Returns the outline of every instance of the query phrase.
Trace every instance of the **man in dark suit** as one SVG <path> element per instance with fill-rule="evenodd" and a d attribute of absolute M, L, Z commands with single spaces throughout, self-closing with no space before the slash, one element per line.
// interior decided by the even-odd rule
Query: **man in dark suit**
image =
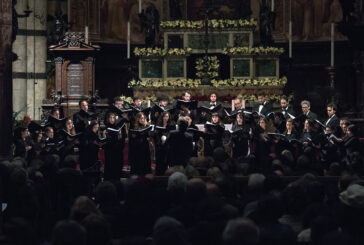
<path fill-rule="evenodd" d="M 90 114 L 89 116 L 88 109 L 88 102 L 85 100 L 81 100 L 80 102 L 79 100 L 79 105 L 80 111 L 74 114 L 73 117 L 73 122 L 77 133 L 84 132 L 89 125 L 91 121 Z"/>
<path fill-rule="evenodd" d="M 303 114 L 304 115 L 309 119 L 313 120 L 317 120 L 317 115 L 314 113 L 310 111 L 310 102 L 306 100 L 304 100 L 301 102 L 301 106 Z"/>
<path fill-rule="evenodd" d="M 116 117 L 115 116 L 117 125 L 122 123 L 123 122 L 129 122 L 128 114 L 126 109 L 123 108 L 123 102 L 121 98 L 120 97 L 116 97 L 113 99 L 113 103 L 105 113 L 104 124 L 107 124 L 108 117 L 107 119 L 106 115 L 108 115 L 110 113 L 114 113 Z"/>
<path fill-rule="evenodd" d="M 283 113 L 285 119 L 292 118 L 293 120 L 294 116 L 294 112 L 292 108 L 289 104 L 288 100 L 286 96 L 282 96 L 280 102 L 281 108 L 280 112 L 282 112 L 282 115 Z M 292 117 L 293 115 L 293 119 Z"/>
<path fill-rule="evenodd" d="M 216 108 L 217 109 L 218 110 L 213 111 L 218 113 L 220 118 L 223 116 L 221 106 L 217 103 L 217 96 L 216 92 L 212 92 L 209 96 L 209 102 L 205 103 L 202 102 L 200 106 L 203 106 L 211 109 L 212 110 Z M 210 112 L 206 112 L 206 110 L 201 110 L 200 115 L 199 113 L 198 123 L 203 124 L 207 122 L 207 121 L 211 121 L 211 110 Z M 221 108 L 219 109 L 215 107 L 219 106 Z"/>
<path fill-rule="evenodd" d="M 336 105 L 330 103 L 330 104 L 327 105 L 327 110 L 328 118 L 324 123 L 326 127 L 330 127 L 333 131 L 335 133 L 340 125 L 340 121 L 336 114 L 335 114 L 337 109 Z"/>
<path fill-rule="evenodd" d="M 192 155 L 193 149 L 193 139 L 192 135 L 186 132 L 188 125 L 188 121 L 184 117 L 180 117 L 177 122 L 178 128 L 177 130 L 170 131 L 170 132 L 164 144 L 166 145 L 168 154 L 167 157 L 167 162 L 170 166 L 181 165 L 186 166 L 187 162 Z"/>
<path fill-rule="evenodd" d="M 151 109 L 151 121 L 155 124 L 156 124 L 160 115 L 162 114 L 161 110 L 166 110 L 166 111 L 170 108 L 166 107 L 168 106 L 168 96 L 167 96 L 163 94 L 158 97 L 158 101 L 156 105 Z"/>
<path fill-rule="evenodd" d="M 263 93 L 259 94 L 258 95 L 258 103 L 254 105 L 252 111 L 256 111 L 265 116 L 270 112 L 272 111 L 272 106 L 265 98 L 265 94 L 261 94 Z"/>

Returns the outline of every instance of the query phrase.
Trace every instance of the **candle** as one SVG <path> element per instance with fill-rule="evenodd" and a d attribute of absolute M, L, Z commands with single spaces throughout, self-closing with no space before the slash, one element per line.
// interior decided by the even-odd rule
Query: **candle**
<path fill-rule="evenodd" d="M 334 67 L 334 38 L 335 40 L 334 36 L 334 32 L 335 24 L 333 23 L 331 23 L 331 53 L 330 66 L 333 67 Z"/>
<path fill-rule="evenodd" d="M 292 58 L 292 22 L 290 19 L 289 24 L 289 58 Z"/>
<path fill-rule="evenodd" d="M 245 100 L 243 99 L 241 100 L 242 104 L 242 109 L 245 109 Z"/>
<path fill-rule="evenodd" d="M 151 106 L 151 100 L 148 100 L 147 105 L 148 108 L 152 107 Z M 150 122 L 151 120 L 151 113 L 149 113 L 148 118 Z"/>
<path fill-rule="evenodd" d="M 68 0 L 67 5 L 67 13 L 68 23 L 71 23 L 71 12 L 70 14 L 71 10 L 71 0 Z"/>
<path fill-rule="evenodd" d="M 88 44 L 88 38 L 89 40 L 88 31 L 88 26 L 85 26 L 85 43 Z"/>
<path fill-rule="evenodd" d="M 274 12 L 274 0 L 271 0 L 271 11 Z"/>
<path fill-rule="evenodd" d="M 142 0 L 138 0 L 139 8 L 139 13 L 143 12 L 142 11 Z"/>
<path fill-rule="evenodd" d="M 127 24 L 127 59 L 130 59 L 130 21 L 128 21 Z"/>
<path fill-rule="evenodd" d="M 234 111 L 235 109 L 234 100 L 232 100 L 231 103 L 231 110 Z"/>

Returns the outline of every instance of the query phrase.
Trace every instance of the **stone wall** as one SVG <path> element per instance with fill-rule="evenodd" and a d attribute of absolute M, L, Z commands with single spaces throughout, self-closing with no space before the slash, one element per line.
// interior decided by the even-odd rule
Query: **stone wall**
<path fill-rule="evenodd" d="M 0 0 L 0 160 L 4 159 L 9 157 L 10 153 L 11 138 L 12 132 L 12 87 L 11 74 L 12 64 L 10 52 L 11 52 L 12 19 L 12 0 Z"/>
<path fill-rule="evenodd" d="M 13 109 L 15 112 L 22 111 L 18 116 L 21 117 L 28 113 L 33 119 L 40 119 L 42 101 L 46 98 L 46 70 L 47 48 L 47 0 L 19 0 L 15 7 L 18 14 L 24 14 L 24 10 L 28 9 L 33 12 L 26 18 L 18 18 L 18 30 L 15 42 L 13 44 L 13 52 L 18 55 L 18 59 L 13 64 Z"/>

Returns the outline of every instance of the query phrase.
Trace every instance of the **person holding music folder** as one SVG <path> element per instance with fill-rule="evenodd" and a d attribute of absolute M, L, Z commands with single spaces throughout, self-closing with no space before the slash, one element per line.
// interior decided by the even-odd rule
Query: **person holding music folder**
<path fill-rule="evenodd" d="M 266 102 L 265 94 L 263 93 L 259 93 L 257 97 L 258 99 L 258 103 L 255 104 L 252 109 L 253 113 L 255 111 L 260 113 L 261 114 L 265 116 L 270 112 L 272 111 L 272 105 L 267 100 Z"/>
<path fill-rule="evenodd" d="M 285 131 L 286 127 L 286 120 L 282 112 L 271 112 L 267 114 L 267 116 L 273 123 L 273 125 L 279 133 L 283 133 Z"/>
<path fill-rule="evenodd" d="M 204 148 L 204 152 L 205 156 L 212 156 L 214 150 L 218 147 L 222 147 L 223 145 L 223 135 L 225 130 L 224 125 L 220 119 L 218 113 L 212 113 L 211 122 L 206 122 L 204 126 L 205 135 L 204 139 L 205 141 Z"/>
<path fill-rule="evenodd" d="M 55 138 L 58 138 L 59 131 L 63 128 L 66 118 L 60 118 L 60 112 L 59 108 L 55 107 L 54 106 L 51 112 L 51 116 L 50 114 L 45 125 L 46 127 L 49 126 L 53 128 L 55 133 Z"/>
<path fill-rule="evenodd" d="M 125 122 L 117 123 L 115 113 L 109 112 L 106 116 L 107 120 L 105 125 L 106 127 L 106 139 L 107 137 L 106 143 L 103 148 L 105 152 L 105 159 L 104 176 L 105 180 L 114 180 L 118 181 L 120 180 L 123 164 L 123 151 L 126 137 Z"/>
<path fill-rule="evenodd" d="M 313 120 L 307 119 L 306 119 L 304 123 L 304 128 L 301 137 L 301 141 L 304 146 L 311 145 L 313 141 L 313 140 L 317 135 L 316 128 Z"/>
<path fill-rule="evenodd" d="M 18 132 L 20 133 L 19 134 L 15 136 L 14 141 L 15 148 L 14 157 L 18 157 L 17 156 L 24 158 L 25 160 L 30 161 L 31 159 L 33 154 L 32 153 L 33 143 L 29 135 L 29 131 L 28 128 L 24 127 L 19 127 Z"/>
<path fill-rule="evenodd" d="M 155 174 L 158 175 L 164 175 L 168 165 L 167 160 L 167 150 L 164 144 L 165 141 L 171 130 L 176 130 L 176 125 L 172 122 L 170 113 L 166 111 L 164 112 L 162 112 L 162 113 L 158 119 L 156 126 L 154 128 L 154 133 L 153 135 L 155 148 L 156 166 Z"/>
<path fill-rule="evenodd" d="M 282 96 L 280 100 L 280 107 L 281 105 L 280 111 L 283 115 L 286 120 L 289 118 L 294 119 L 295 117 L 295 116 L 294 112 L 292 108 L 289 104 L 288 98 L 286 96 Z"/>
<path fill-rule="evenodd" d="M 187 120 L 188 124 L 187 132 L 193 135 L 193 151 L 192 156 L 197 157 L 198 155 L 198 151 L 199 147 L 202 147 L 202 141 L 200 141 L 201 137 L 203 137 L 203 132 L 201 131 L 199 131 L 198 127 L 193 123 L 192 118 L 188 115 L 182 116 Z"/>
<path fill-rule="evenodd" d="M 348 126 L 346 130 L 346 135 L 343 140 L 343 144 L 345 148 L 347 156 L 348 155 L 352 154 L 350 153 L 358 152 L 362 154 L 364 152 L 361 146 L 358 136 L 358 132 L 359 130 L 357 126 L 352 124 Z"/>
<path fill-rule="evenodd" d="M 129 121 L 129 117 L 128 113 L 130 113 L 133 111 L 130 109 L 124 109 L 123 107 L 123 103 L 120 97 L 115 97 L 113 100 L 113 102 L 109 109 L 106 111 L 105 115 L 109 115 L 107 114 L 111 113 L 114 113 L 115 115 L 116 120 L 116 124 L 120 123 L 120 121 Z M 104 123 L 105 125 L 107 122 L 108 118 L 105 116 Z"/>
<path fill-rule="evenodd" d="M 30 135 L 40 131 L 43 131 L 43 127 L 33 121 L 31 116 L 29 115 L 25 115 L 23 119 L 18 123 L 17 127 L 14 131 L 14 134 L 15 138 L 20 137 L 20 131 L 21 131 L 25 128 L 27 128 Z"/>
<path fill-rule="evenodd" d="M 64 146 L 60 151 L 60 155 L 62 160 L 68 155 L 74 153 L 74 147 L 80 143 L 79 138 L 82 133 L 76 134 L 72 119 L 70 118 L 65 118 L 63 128 L 59 133 L 59 140 L 63 140 Z"/>
<path fill-rule="evenodd" d="M 235 112 L 236 112 L 240 111 L 244 109 L 243 106 L 242 100 L 240 98 L 236 98 L 233 100 L 234 106 L 234 110 L 231 111 L 231 115 L 232 114 Z"/>
<path fill-rule="evenodd" d="M 306 100 L 304 100 L 301 102 L 302 114 L 302 115 L 306 116 L 306 118 L 313 120 L 317 120 L 317 115 L 314 113 L 310 111 L 310 102 Z"/>
<path fill-rule="evenodd" d="M 85 170 L 95 165 L 99 159 L 98 157 L 99 149 L 100 148 L 106 143 L 100 139 L 99 132 L 99 125 L 97 121 L 92 121 L 88 127 L 86 129 L 84 133 L 84 149 L 80 154 L 80 168 L 81 170 Z M 85 155 L 81 158 L 81 157 L 82 152 Z"/>
<path fill-rule="evenodd" d="M 166 145 L 167 151 L 167 162 L 169 166 L 174 166 L 179 165 L 186 166 L 187 162 L 192 155 L 193 149 L 193 139 L 192 135 L 187 132 L 188 125 L 188 121 L 184 117 L 180 117 L 177 122 L 178 130 L 171 130 L 164 144 Z"/>
<path fill-rule="evenodd" d="M 198 117 L 199 124 L 203 124 L 207 122 L 207 121 L 211 121 L 211 114 L 215 112 L 219 113 L 220 118 L 222 116 L 221 113 L 222 108 L 221 104 L 218 104 L 217 101 L 217 96 L 215 92 L 211 92 L 209 96 L 209 100 L 208 104 L 202 105 L 198 108 L 199 112 L 199 119 Z"/>
<path fill-rule="evenodd" d="M 150 110 L 151 112 L 151 108 L 149 107 L 145 107 L 142 102 L 142 99 L 139 97 L 134 97 L 133 99 L 134 103 L 129 107 L 132 109 L 132 115 L 133 115 L 131 119 L 130 120 L 130 124 L 133 125 L 135 124 L 135 118 L 137 114 L 141 112 L 146 116 L 146 120 L 148 121 Z"/>
<path fill-rule="evenodd" d="M 54 129 L 51 127 L 49 126 L 45 128 L 45 146 L 42 153 L 46 155 L 47 154 L 58 154 L 59 150 L 64 147 L 63 140 L 59 139 L 57 139 L 53 136 L 55 136 Z"/>
<path fill-rule="evenodd" d="M 293 120 L 294 119 L 289 118 L 288 120 L 287 118 L 286 125 L 286 129 L 283 133 L 284 136 L 285 134 L 286 139 L 289 140 L 297 139 L 299 135 L 298 134 L 294 127 Z"/>
<path fill-rule="evenodd" d="M 162 113 L 165 111 L 167 111 L 170 113 L 171 113 L 173 109 L 172 108 L 168 108 L 168 98 L 166 95 L 162 95 L 158 97 L 158 101 L 151 109 L 151 120 L 155 125 L 157 122 L 157 121 Z"/>
<path fill-rule="evenodd" d="M 131 169 L 131 174 L 142 175 L 146 174 L 151 173 L 151 155 L 148 138 L 149 138 L 149 133 L 153 126 L 149 126 L 146 119 L 146 115 L 142 112 L 136 114 L 134 123 L 133 128 L 129 130 L 129 161 Z"/>
<path fill-rule="evenodd" d="M 299 153 L 299 147 L 301 147 L 301 143 L 299 140 L 299 136 L 300 136 L 297 132 L 294 127 L 294 123 L 293 119 L 289 118 L 288 118 L 285 124 L 285 131 L 281 134 L 277 134 L 277 137 L 278 141 L 276 141 L 276 149 L 277 153 L 281 153 L 283 150 L 287 149 L 289 150 L 296 155 Z"/>
<path fill-rule="evenodd" d="M 239 157 L 243 157 L 247 155 L 249 151 L 249 140 L 252 135 L 252 130 L 249 126 L 245 124 L 244 119 L 244 117 L 242 113 L 238 113 L 236 116 L 236 120 L 234 122 L 231 130 L 232 152 L 232 156 L 234 159 L 238 159 Z"/>
<path fill-rule="evenodd" d="M 45 146 L 44 142 L 44 138 L 43 135 L 44 135 L 43 131 L 37 131 L 37 132 L 31 135 L 31 136 L 33 143 L 32 152 L 33 150 L 34 154 L 35 157 L 40 155 L 42 153 L 43 149 Z"/>
<path fill-rule="evenodd" d="M 80 100 L 79 102 L 79 106 L 80 110 L 73 115 L 73 122 L 77 133 L 85 132 L 86 128 L 90 125 L 91 121 L 90 115 L 88 112 L 88 102 L 85 100 Z"/>
<path fill-rule="evenodd" d="M 324 125 L 329 127 L 333 130 L 334 134 L 339 134 L 341 133 L 337 131 L 340 130 L 340 121 L 338 117 L 336 116 L 337 106 L 331 103 L 327 105 L 327 112 L 328 118 L 325 122 Z"/>
<path fill-rule="evenodd" d="M 257 159 L 258 165 L 258 169 L 259 167 L 261 172 L 262 171 L 266 170 L 268 166 L 268 156 L 270 152 L 270 143 L 268 133 L 270 133 L 273 131 L 271 126 L 269 125 L 270 121 L 266 118 L 260 118 L 258 122 L 258 125 L 255 130 L 254 135 L 255 152 Z"/>
<path fill-rule="evenodd" d="M 184 91 L 182 95 L 182 99 L 179 99 L 175 102 L 174 107 L 176 109 L 174 118 L 175 120 L 176 121 L 179 117 L 182 111 L 183 111 L 185 115 L 186 113 L 191 116 L 192 119 L 195 120 L 197 116 L 197 107 L 198 101 L 194 100 L 191 100 L 191 92 L 187 91 Z"/>

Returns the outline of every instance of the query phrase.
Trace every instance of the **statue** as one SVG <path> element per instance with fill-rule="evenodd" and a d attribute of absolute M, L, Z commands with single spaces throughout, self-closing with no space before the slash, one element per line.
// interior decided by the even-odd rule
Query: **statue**
<path fill-rule="evenodd" d="M 16 3 L 17 5 L 17 0 L 12 0 L 12 36 L 11 43 L 14 43 L 15 39 L 16 41 L 16 37 L 18 30 L 19 26 L 18 25 L 18 18 L 25 18 L 29 17 L 32 12 L 33 11 L 29 10 L 29 6 L 27 4 L 26 9 L 25 11 L 24 9 L 24 14 L 18 14 L 15 8 Z M 12 52 L 11 51 L 12 60 L 15 61 L 18 59 L 18 55 L 16 53 Z"/>
<path fill-rule="evenodd" d="M 339 1 L 342 8 L 343 16 L 342 22 L 343 24 L 352 23 L 357 19 L 357 16 L 355 14 L 355 9 L 354 4 L 355 0 L 341 0 Z"/>
<path fill-rule="evenodd" d="M 154 47 L 155 45 L 155 41 L 156 33 L 159 32 L 159 27 L 160 17 L 157 9 L 152 5 L 150 5 L 144 13 L 144 9 L 143 9 L 141 14 L 139 14 L 141 25 L 141 32 L 145 31 L 145 45 L 148 47 Z"/>
<path fill-rule="evenodd" d="M 263 46 L 268 46 L 273 44 L 272 29 L 274 29 L 274 27 L 275 13 L 271 11 L 270 6 L 264 3 L 263 2 L 260 6 L 260 39 Z"/>
<path fill-rule="evenodd" d="M 55 15 L 56 15 L 55 22 L 54 30 L 53 30 L 51 35 L 48 39 L 48 45 L 57 44 L 61 42 L 67 30 L 68 31 L 70 29 L 71 25 L 68 23 L 67 16 L 66 14 L 63 14 L 61 9 L 57 9 Z M 49 15 L 48 20 L 52 18 L 54 19 L 54 17 L 50 16 Z"/>

